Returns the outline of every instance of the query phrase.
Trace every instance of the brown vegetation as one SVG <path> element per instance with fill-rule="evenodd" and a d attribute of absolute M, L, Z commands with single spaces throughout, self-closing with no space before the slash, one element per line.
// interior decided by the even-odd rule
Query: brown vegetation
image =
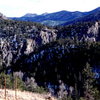
<path fill-rule="evenodd" d="M 47 94 L 41 94 L 29 92 L 24 91 L 22 92 L 18 90 L 17 91 L 16 97 L 17 96 L 15 99 L 15 91 L 11 90 L 8 90 L 7 88 L 6 93 L 6 97 L 7 95 L 6 100 L 47 100 L 45 99 L 49 97 L 48 96 Z M 5 100 L 5 93 L 4 89 L 0 89 L 0 100 Z M 50 100 L 57 100 L 52 97 L 51 98 L 50 96 Z M 48 99 L 48 100 L 49 100 L 49 99 Z"/>

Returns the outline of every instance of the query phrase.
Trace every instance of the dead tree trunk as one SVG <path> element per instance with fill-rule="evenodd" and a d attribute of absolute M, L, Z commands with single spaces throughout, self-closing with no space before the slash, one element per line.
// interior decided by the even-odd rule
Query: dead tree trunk
<path fill-rule="evenodd" d="M 5 100 L 6 100 L 6 76 L 4 76 L 4 83 L 5 95 Z"/>

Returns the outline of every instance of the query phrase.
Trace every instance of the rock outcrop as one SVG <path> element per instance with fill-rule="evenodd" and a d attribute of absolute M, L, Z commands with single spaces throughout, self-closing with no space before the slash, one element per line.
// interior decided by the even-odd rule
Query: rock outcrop
<path fill-rule="evenodd" d="M 2 59 L 0 63 L 7 67 L 7 66 L 11 66 L 12 61 L 14 64 L 20 57 L 24 55 L 28 55 L 33 52 L 34 52 L 35 49 L 42 45 L 55 41 L 57 36 L 57 33 L 55 29 L 51 29 L 46 27 L 45 26 L 34 23 L 23 22 L 9 21 L 3 21 L 2 19 L 0 26 L 0 50 L 1 54 L 0 55 L 1 59 Z"/>
<path fill-rule="evenodd" d="M 0 14 L 0 19 L 4 19 L 7 20 L 8 18 L 1 13 Z"/>
<path fill-rule="evenodd" d="M 53 29 L 51 30 L 46 28 L 44 29 L 40 32 L 40 35 L 42 40 L 42 44 L 46 44 L 51 42 L 56 41 L 57 35 L 55 30 Z"/>

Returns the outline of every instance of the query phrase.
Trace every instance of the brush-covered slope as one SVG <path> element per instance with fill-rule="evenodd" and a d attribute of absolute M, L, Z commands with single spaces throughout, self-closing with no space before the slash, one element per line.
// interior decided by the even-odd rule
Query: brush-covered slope
<path fill-rule="evenodd" d="M 89 13 L 85 16 L 78 18 L 74 20 L 69 21 L 61 25 L 65 25 L 64 26 L 66 25 L 73 24 L 81 22 L 86 22 L 93 21 L 91 22 L 100 20 L 100 7 L 92 11 L 88 12 Z"/>

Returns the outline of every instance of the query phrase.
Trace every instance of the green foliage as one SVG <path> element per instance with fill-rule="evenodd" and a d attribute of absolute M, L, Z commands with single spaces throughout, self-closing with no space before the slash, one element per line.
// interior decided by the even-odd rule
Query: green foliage
<path fill-rule="evenodd" d="M 37 85 L 37 83 L 36 83 L 34 78 L 32 76 L 31 78 L 27 78 L 27 81 L 25 81 L 25 90 L 28 91 L 39 93 L 43 93 L 48 91 L 44 88 Z"/>
<path fill-rule="evenodd" d="M 79 100 L 84 100 L 86 99 L 82 97 L 81 96 Z"/>
<path fill-rule="evenodd" d="M 25 90 L 28 91 L 39 93 L 46 93 L 48 91 L 44 88 L 39 86 L 34 87 L 34 84 L 31 84 L 27 85 L 29 86 L 25 85 Z"/>
<path fill-rule="evenodd" d="M 70 97 L 65 97 L 67 96 L 64 97 L 60 99 L 57 100 L 74 100 Z"/>
<path fill-rule="evenodd" d="M 86 63 L 86 66 L 83 71 L 84 84 L 83 88 L 84 86 L 84 93 L 86 100 L 87 100 L 88 97 L 88 100 L 93 100 L 97 97 L 95 96 L 98 95 L 98 91 L 94 86 L 95 81 L 94 77 L 94 73 L 92 72 L 92 68 L 91 68 L 89 63 Z"/>
<path fill-rule="evenodd" d="M 28 91 L 39 93 L 46 93 L 48 91 L 44 88 L 39 86 L 33 87 L 33 85 L 29 86 L 27 86 L 26 85 L 25 90 Z"/>
<path fill-rule="evenodd" d="M 40 34 L 39 34 L 42 29 L 45 28 L 43 25 L 38 24 L 29 22 L 13 21 L 1 21 L 0 24 L 0 29 L 1 35 L 0 33 L 1 38 L 5 40 L 9 44 L 9 48 L 5 45 L 4 44 L 5 49 L 0 49 L 0 53 L 4 55 L 4 56 L 0 56 L 0 71 L 5 70 L 7 68 L 13 70 L 11 71 L 16 71 L 20 70 L 24 72 L 27 76 L 25 77 L 29 77 L 33 74 L 36 79 L 37 83 L 40 82 L 46 82 L 48 83 L 49 81 L 54 84 L 58 84 L 58 80 L 61 79 L 64 81 L 64 84 L 75 87 L 74 88 L 76 93 L 75 94 L 77 97 L 82 95 L 81 92 L 83 93 L 83 91 L 86 97 L 88 93 L 89 99 L 90 97 L 95 98 L 100 98 L 99 93 L 99 92 L 96 88 L 95 89 L 96 85 L 94 77 L 94 73 L 92 71 L 92 67 L 95 66 L 100 66 L 100 42 L 95 43 L 83 41 L 85 37 L 82 36 L 86 35 L 86 31 L 87 33 L 87 28 L 93 25 L 93 23 L 84 23 L 75 25 L 71 25 L 57 29 L 58 31 L 57 35 L 58 39 L 57 41 L 40 46 L 40 45 L 36 47 L 40 47 L 37 49 L 29 55 L 24 55 L 24 50 L 26 50 L 26 40 L 27 38 L 31 38 L 37 40 L 38 40 L 38 36 L 40 38 Z M 24 90 L 41 93 L 47 91 L 42 87 L 40 87 L 35 84 L 32 80 L 28 82 L 28 84 L 24 83 L 21 79 L 17 77 L 15 78 L 11 75 L 6 75 L 2 72 L 0 75 L 0 83 L 1 87 L 4 87 L 4 78 L 6 77 L 7 88 L 11 88 L 12 89 L 14 88 L 15 80 L 17 80 L 17 88 L 23 90 Z M 7 63 L 7 60 L 10 60 L 11 58 L 11 62 Z M 81 42 L 79 39 L 79 37 L 83 39 Z M 4 54 L 9 58 L 5 59 L 5 55 Z M 9 57 L 7 55 L 11 54 Z M 5 52 L 3 53 L 2 52 L 3 50 Z M 8 54 L 5 53 L 6 52 L 8 52 Z M 63 98 L 64 100 L 67 98 Z M 42 41 L 41 40 L 37 42 Z M 90 63 L 85 63 L 88 62 Z M 71 99 L 70 97 L 69 100 Z"/>
<path fill-rule="evenodd" d="M 17 88 L 17 89 L 21 90 L 25 90 L 25 83 L 18 77 L 17 77 L 12 80 L 14 80 L 15 85 L 16 83 L 15 82 L 17 82 Z"/>
<path fill-rule="evenodd" d="M 47 91 L 45 88 L 37 86 L 37 88 L 36 88 L 31 92 L 42 93 L 46 93 Z"/>
<path fill-rule="evenodd" d="M 33 36 L 33 34 L 35 38 L 36 37 L 38 36 L 37 32 L 38 34 L 43 27 L 44 29 L 44 25 L 37 23 L 32 22 L 20 21 L 7 20 L 3 20 L 1 21 L 0 19 L 0 30 L 1 34 L 0 35 L 2 38 L 6 38 L 6 40 L 10 40 L 9 37 L 12 38 L 13 38 L 14 35 L 17 35 L 17 41 L 20 41 L 20 39 L 25 39 Z"/>
<path fill-rule="evenodd" d="M 45 88 L 37 86 L 37 84 L 35 87 L 35 83 L 31 83 L 31 82 L 26 85 L 25 84 L 19 77 L 14 77 L 10 75 L 6 75 L 5 73 L 1 73 L 0 76 L 0 88 L 4 88 L 5 86 L 5 80 L 6 82 L 6 88 L 9 89 L 16 89 L 14 88 L 21 90 L 25 90 L 38 93 L 43 93 L 48 91 L 45 89 Z"/>
<path fill-rule="evenodd" d="M 6 88 L 12 88 L 11 76 L 9 75 L 7 75 L 3 73 L 1 73 L 0 76 L 0 84 L 1 88 L 4 88 L 5 84 L 5 79 L 6 81 Z"/>
<path fill-rule="evenodd" d="M 15 84 L 16 86 L 16 88 L 22 90 L 24 90 L 25 86 L 23 81 L 19 78 L 17 77 L 15 78 L 11 75 L 6 75 L 5 73 L 1 73 L 0 76 L 0 84 L 1 88 L 4 88 L 5 86 L 5 81 L 6 83 L 6 88 L 10 89 L 14 89 L 15 88 Z M 16 80 L 16 83 L 15 82 Z"/>

